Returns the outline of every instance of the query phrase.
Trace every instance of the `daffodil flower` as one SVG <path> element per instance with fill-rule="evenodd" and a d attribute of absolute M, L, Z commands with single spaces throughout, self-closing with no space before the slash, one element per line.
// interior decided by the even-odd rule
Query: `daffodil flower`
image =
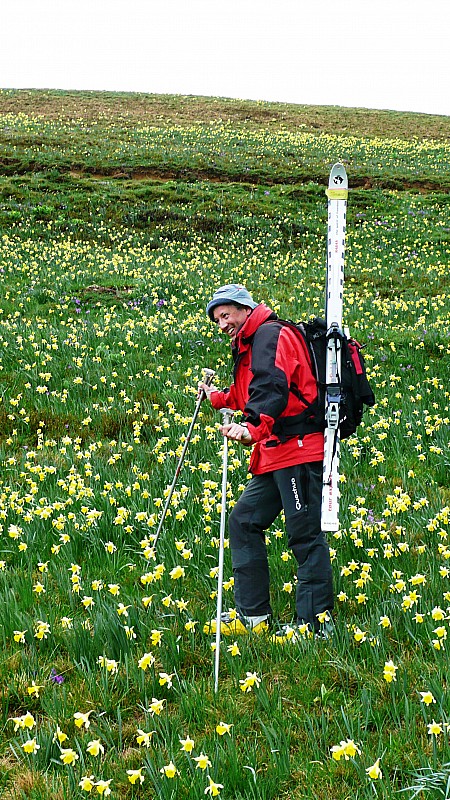
<path fill-rule="evenodd" d="M 173 762 L 171 760 L 169 764 L 164 766 L 160 769 L 160 773 L 165 775 L 167 778 L 172 779 L 178 774 L 178 770 Z"/>
<path fill-rule="evenodd" d="M 164 672 L 160 672 L 159 675 L 159 683 L 161 686 L 165 685 L 169 688 L 173 687 L 172 686 L 172 679 L 174 675 L 175 674 L 168 674 Z"/>
<path fill-rule="evenodd" d="M 383 675 L 384 679 L 389 683 L 395 681 L 396 681 L 396 672 L 399 668 L 393 664 L 395 663 L 391 660 L 387 662 L 386 661 L 384 666 Z"/>
<path fill-rule="evenodd" d="M 420 696 L 421 696 L 421 700 L 425 705 L 429 705 L 433 703 L 436 703 L 436 700 L 433 695 L 430 691 L 425 691 L 427 692 L 419 692 Z"/>
<path fill-rule="evenodd" d="M 95 779 L 93 775 L 89 776 L 83 776 L 79 782 L 79 786 L 83 791 L 90 792 L 94 787 L 95 783 Z"/>
<path fill-rule="evenodd" d="M 36 721 L 32 714 L 30 712 L 26 712 L 26 713 L 22 718 L 23 727 L 26 728 L 31 729 L 36 725 Z"/>
<path fill-rule="evenodd" d="M 193 738 L 192 740 L 189 736 L 185 739 L 181 739 L 180 737 L 181 750 L 188 753 L 191 753 L 195 745 Z"/>
<path fill-rule="evenodd" d="M 34 755 L 40 749 L 40 745 L 37 742 L 35 738 L 31 739 L 29 739 L 21 745 L 25 753 Z"/>
<path fill-rule="evenodd" d="M 95 757 L 101 754 L 103 755 L 105 750 L 104 746 L 103 746 L 98 738 L 89 742 L 85 750 L 91 755 Z"/>
<path fill-rule="evenodd" d="M 111 794 L 110 785 L 113 779 L 105 780 L 107 781 L 99 779 L 94 785 L 98 794 L 107 796 Z"/>
<path fill-rule="evenodd" d="M 162 635 L 162 631 L 155 630 L 151 630 L 151 641 L 153 646 L 159 646 L 161 645 Z"/>
<path fill-rule="evenodd" d="M 352 739 L 347 740 L 341 740 L 340 745 L 333 745 L 331 748 L 332 759 L 339 761 L 343 756 L 345 760 L 348 760 L 356 755 L 361 753 L 360 749 Z"/>
<path fill-rule="evenodd" d="M 203 770 L 203 771 L 212 766 L 211 762 L 209 758 L 206 754 L 202 753 L 201 754 L 193 759 L 196 762 L 197 768 Z"/>
<path fill-rule="evenodd" d="M 177 580 L 183 578 L 185 575 L 185 571 L 184 567 L 182 567 L 178 565 L 178 566 L 174 567 L 170 572 L 170 576 L 173 580 Z"/>
<path fill-rule="evenodd" d="M 216 732 L 221 736 L 225 735 L 226 733 L 230 734 L 231 730 L 232 724 L 226 723 L 222 721 L 216 726 Z"/>
<path fill-rule="evenodd" d="M 240 687 L 243 692 L 250 692 L 254 686 L 259 687 L 261 680 L 254 671 L 253 673 L 247 671 L 245 679 L 240 680 Z"/>
<path fill-rule="evenodd" d="M 153 698 L 149 708 L 149 712 L 153 715 L 155 715 L 159 716 L 163 710 L 164 709 L 165 699 L 160 700 L 156 698 Z"/>
<path fill-rule="evenodd" d="M 428 730 L 428 734 L 431 735 L 437 736 L 443 733 L 443 728 L 442 724 L 438 723 L 433 719 L 433 721 L 427 725 Z"/>
<path fill-rule="evenodd" d="M 366 768 L 366 772 L 369 777 L 373 780 L 377 780 L 382 778 L 382 772 L 380 766 L 379 767 L 380 762 L 380 758 L 378 758 L 371 767 Z"/>
<path fill-rule="evenodd" d="M 145 746 L 149 749 L 151 742 L 151 740 L 155 732 L 156 731 L 152 731 L 146 732 L 141 729 L 137 729 L 136 741 L 139 746 Z"/>
<path fill-rule="evenodd" d="M 89 717 L 92 711 L 88 711 L 87 713 L 77 712 L 73 713 L 75 724 L 79 729 L 84 726 L 87 730 L 90 725 Z"/>
<path fill-rule="evenodd" d="M 155 658 L 153 654 L 151 652 L 147 653 L 146 653 L 139 659 L 138 664 L 139 668 L 145 671 L 145 670 L 155 662 Z"/>
<path fill-rule="evenodd" d="M 63 732 L 59 726 L 58 724 L 56 730 L 56 731 L 53 737 L 53 742 L 58 742 L 61 746 L 68 738 L 67 734 Z"/>
<path fill-rule="evenodd" d="M 79 756 L 73 749 L 69 748 L 62 748 L 60 752 L 60 760 L 66 765 L 72 765 L 78 760 Z"/>
<path fill-rule="evenodd" d="M 41 685 L 36 685 L 35 680 L 34 682 L 33 680 L 31 685 L 27 687 L 27 691 L 30 696 L 34 696 L 35 698 L 39 698 L 40 694 L 40 689 L 41 691 L 44 687 Z"/>
<path fill-rule="evenodd" d="M 135 770 L 127 770 L 128 779 L 131 784 L 133 785 L 137 783 L 137 781 L 139 781 L 141 785 L 144 781 L 144 776 L 142 773 L 142 768 Z"/>
<path fill-rule="evenodd" d="M 220 789 L 224 788 L 223 787 L 223 785 L 215 782 L 212 780 L 210 776 L 208 776 L 209 785 L 205 788 L 204 793 L 205 795 L 208 794 L 213 797 L 218 796 L 220 792 Z"/>

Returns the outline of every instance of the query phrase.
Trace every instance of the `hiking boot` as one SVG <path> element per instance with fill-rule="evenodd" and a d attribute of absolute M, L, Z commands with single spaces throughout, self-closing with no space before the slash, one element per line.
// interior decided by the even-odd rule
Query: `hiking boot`
<path fill-rule="evenodd" d="M 301 641 L 312 640 L 324 641 L 331 640 L 335 633 L 335 625 L 330 613 L 327 611 L 318 615 L 320 626 L 318 629 L 313 629 L 310 624 L 302 621 L 298 621 L 290 625 L 284 625 L 272 638 L 272 642 L 283 643 L 287 642 L 296 643 Z"/>
<path fill-rule="evenodd" d="M 306 641 L 313 638 L 313 631 L 308 623 L 295 623 L 290 625 L 288 624 L 283 626 L 271 637 L 271 641 L 278 644 L 282 644 L 289 643 L 294 644 Z"/>
<path fill-rule="evenodd" d="M 224 636 L 247 635 L 250 633 L 261 634 L 268 632 L 270 619 L 269 615 L 253 616 L 245 616 L 239 613 L 235 610 L 221 613 L 221 625 L 220 630 Z M 207 634 L 215 634 L 217 629 L 216 619 L 214 619 L 204 625 L 203 632 Z"/>

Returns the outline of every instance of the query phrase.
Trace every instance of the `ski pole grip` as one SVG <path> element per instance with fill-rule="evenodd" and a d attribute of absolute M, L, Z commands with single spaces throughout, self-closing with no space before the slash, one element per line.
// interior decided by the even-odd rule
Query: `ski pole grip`
<path fill-rule="evenodd" d="M 223 408 L 219 410 L 222 415 L 222 424 L 225 425 L 231 423 L 234 415 L 234 411 L 231 409 L 227 408 Z"/>
<path fill-rule="evenodd" d="M 215 373 L 215 371 L 211 369 L 205 367 L 203 371 L 204 375 L 204 379 L 203 381 L 206 385 L 210 386 L 214 377 Z"/>

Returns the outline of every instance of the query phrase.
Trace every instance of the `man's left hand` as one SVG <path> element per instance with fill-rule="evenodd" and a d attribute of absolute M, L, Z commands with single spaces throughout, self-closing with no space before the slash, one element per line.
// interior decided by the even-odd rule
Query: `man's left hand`
<path fill-rule="evenodd" d="M 238 423 L 234 422 L 227 424 L 220 427 L 220 432 L 229 439 L 240 442 L 245 445 L 249 446 L 253 443 L 251 435 L 247 427 Z"/>

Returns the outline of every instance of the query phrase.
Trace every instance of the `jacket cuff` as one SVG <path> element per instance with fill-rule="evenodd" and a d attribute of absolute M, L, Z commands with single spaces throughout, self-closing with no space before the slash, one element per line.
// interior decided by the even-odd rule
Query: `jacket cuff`
<path fill-rule="evenodd" d="M 274 419 L 267 415 L 261 414 L 260 419 L 260 424 L 256 426 L 249 422 L 246 422 L 248 430 L 251 435 L 253 442 L 258 442 L 267 439 L 271 436 Z"/>
<path fill-rule="evenodd" d="M 218 410 L 224 407 L 227 407 L 227 395 L 225 392 L 217 391 L 212 391 L 209 398 L 211 404 L 214 408 Z"/>

